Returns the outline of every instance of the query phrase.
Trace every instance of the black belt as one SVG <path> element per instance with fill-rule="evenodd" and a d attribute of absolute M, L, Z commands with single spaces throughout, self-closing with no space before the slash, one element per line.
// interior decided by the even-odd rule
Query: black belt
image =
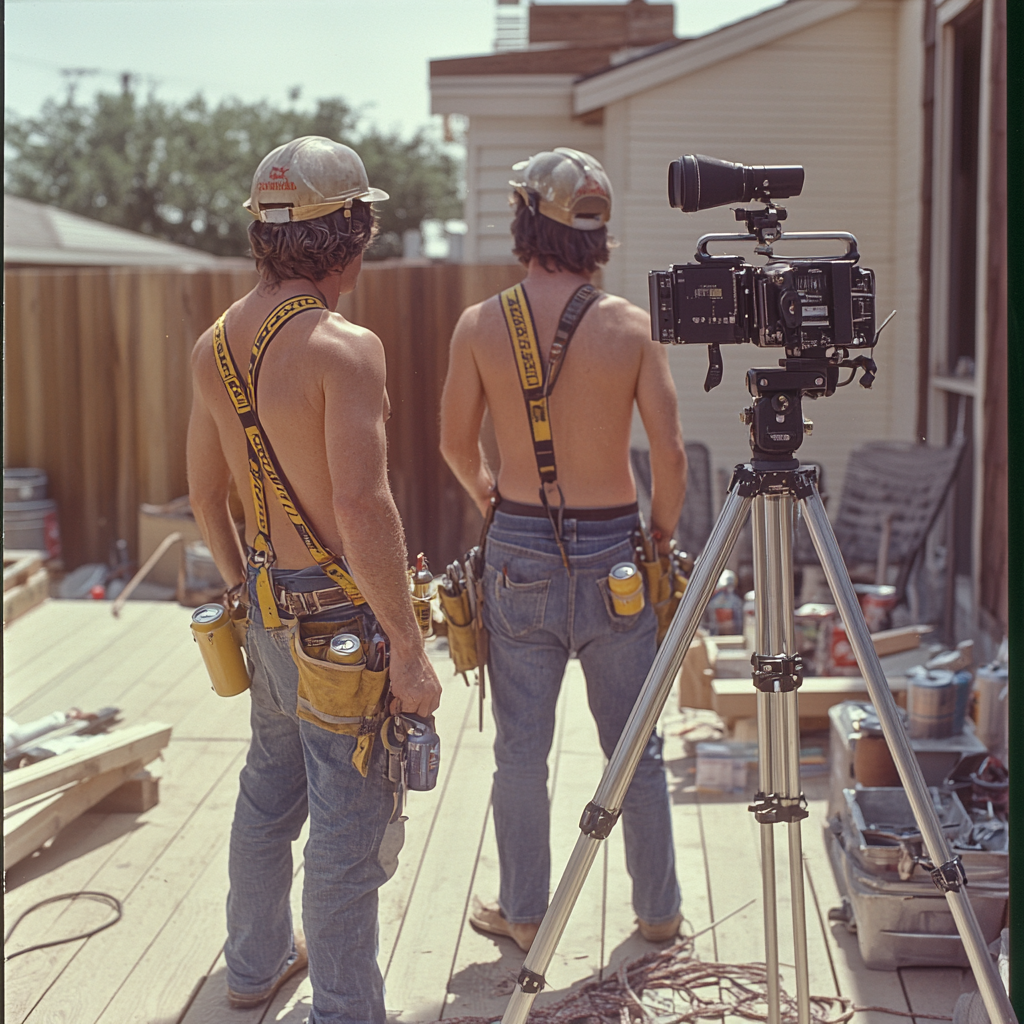
<path fill-rule="evenodd" d="M 576 508 L 566 507 L 561 513 L 563 520 L 570 519 L 585 521 L 606 521 L 638 513 L 638 503 L 634 502 L 628 505 L 588 508 Z M 543 506 L 523 504 L 503 498 L 495 510 L 507 514 L 546 519 L 549 515 Z"/>

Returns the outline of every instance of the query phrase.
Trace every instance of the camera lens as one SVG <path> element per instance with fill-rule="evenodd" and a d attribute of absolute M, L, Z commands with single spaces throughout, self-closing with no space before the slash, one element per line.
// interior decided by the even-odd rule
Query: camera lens
<path fill-rule="evenodd" d="M 670 205 L 685 212 L 692 212 L 737 202 L 788 198 L 800 194 L 804 178 L 804 168 L 798 165 L 750 166 L 724 161 L 698 154 L 691 154 L 670 162 L 668 176 L 668 193 Z"/>

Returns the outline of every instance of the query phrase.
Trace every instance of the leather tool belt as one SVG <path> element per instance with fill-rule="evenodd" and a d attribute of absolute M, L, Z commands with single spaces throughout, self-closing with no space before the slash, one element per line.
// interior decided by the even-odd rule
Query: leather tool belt
<path fill-rule="evenodd" d="M 280 608 L 297 618 L 304 618 L 334 608 L 349 610 L 356 607 L 342 588 L 334 587 L 305 592 L 294 592 L 280 586 L 275 586 L 274 591 L 277 602 Z"/>

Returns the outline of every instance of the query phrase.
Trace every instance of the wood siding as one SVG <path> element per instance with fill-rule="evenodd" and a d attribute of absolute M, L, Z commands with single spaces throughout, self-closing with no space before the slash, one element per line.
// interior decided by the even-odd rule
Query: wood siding
<path fill-rule="evenodd" d="M 471 117 L 467 140 L 467 186 L 466 219 L 469 225 L 466 259 L 479 262 L 515 262 L 511 252 L 509 184 L 512 165 L 539 152 L 559 146 L 567 146 L 588 152 L 599 160 L 603 159 L 603 129 L 599 126 L 587 126 L 564 117 L 524 117 Z"/>
<path fill-rule="evenodd" d="M 34 268 L 6 272 L 5 466 L 35 466 L 48 472 L 51 496 L 58 501 L 66 567 L 107 559 L 113 540 L 124 538 L 136 553 L 137 512 L 140 502 L 161 503 L 186 493 L 185 446 L 191 398 L 189 355 L 195 340 L 230 303 L 254 286 L 253 271 L 201 272 L 111 269 L 45 270 Z M 435 567 L 456 556 L 478 526 L 479 518 L 439 456 L 437 410 L 446 369 L 449 337 L 462 308 L 508 286 L 522 276 L 516 266 L 386 265 L 366 267 L 355 292 L 341 301 L 340 312 L 381 336 L 387 354 L 389 391 L 394 411 L 388 427 L 390 475 L 411 553 L 424 549 Z"/>
<path fill-rule="evenodd" d="M 838 498 L 848 451 L 867 440 L 914 438 L 919 217 L 917 194 L 920 179 L 919 124 L 913 117 L 918 101 L 916 1 L 869 0 L 852 11 L 607 107 L 605 150 L 618 201 L 611 228 L 622 244 L 606 271 L 606 286 L 647 308 L 647 271 L 691 260 L 700 234 L 737 230 L 728 207 L 684 215 L 668 208 L 665 181 L 667 163 L 682 153 L 696 152 L 751 164 L 801 164 L 807 169 L 803 194 L 783 203 L 791 211 L 786 227 L 792 230 L 846 230 L 858 236 L 863 264 L 875 270 L 879 322 L 895 307 L 899 313 L 884 333 L 876 353 L 880 373 L 871 392 L 852 385 L 826 401 L 806 404 L 805 412 L 817 425 L 799 453 L 803 460 L 824 465 L 828 490 Z M 725 351 L 726 375 L 719 389 L 705 396 L 706 348 L 680 346 L 669 351 L 685 436 L 708 444 L 719 467 L 746 460 L 750 451 L 737 414 L 749 401 L 744 385 L 745 370 L 752 365 L 773 365 L 778 353 L 745 346 Z M 782 251 L 798 255 L 813 254 L 805 243 Z"/>

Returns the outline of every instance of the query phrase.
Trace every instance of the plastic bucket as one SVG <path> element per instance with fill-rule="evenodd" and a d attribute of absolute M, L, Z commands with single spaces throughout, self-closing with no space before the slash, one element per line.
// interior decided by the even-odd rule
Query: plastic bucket
<path fill-rule="evenodd" d="M 45 551 L 51 560 L 61 556 L 61 541 L 56 502 L 51 499 L 10 502 L 4 502 L 4 550 L 32 550 Z"/>
<path fill-rule="evenodd" d="M 5 468 L 3 473 L 4 481 L 4 504 L 43 500 L 47 498 L 48 478 L 44 470 L 32 468 Z"/>

